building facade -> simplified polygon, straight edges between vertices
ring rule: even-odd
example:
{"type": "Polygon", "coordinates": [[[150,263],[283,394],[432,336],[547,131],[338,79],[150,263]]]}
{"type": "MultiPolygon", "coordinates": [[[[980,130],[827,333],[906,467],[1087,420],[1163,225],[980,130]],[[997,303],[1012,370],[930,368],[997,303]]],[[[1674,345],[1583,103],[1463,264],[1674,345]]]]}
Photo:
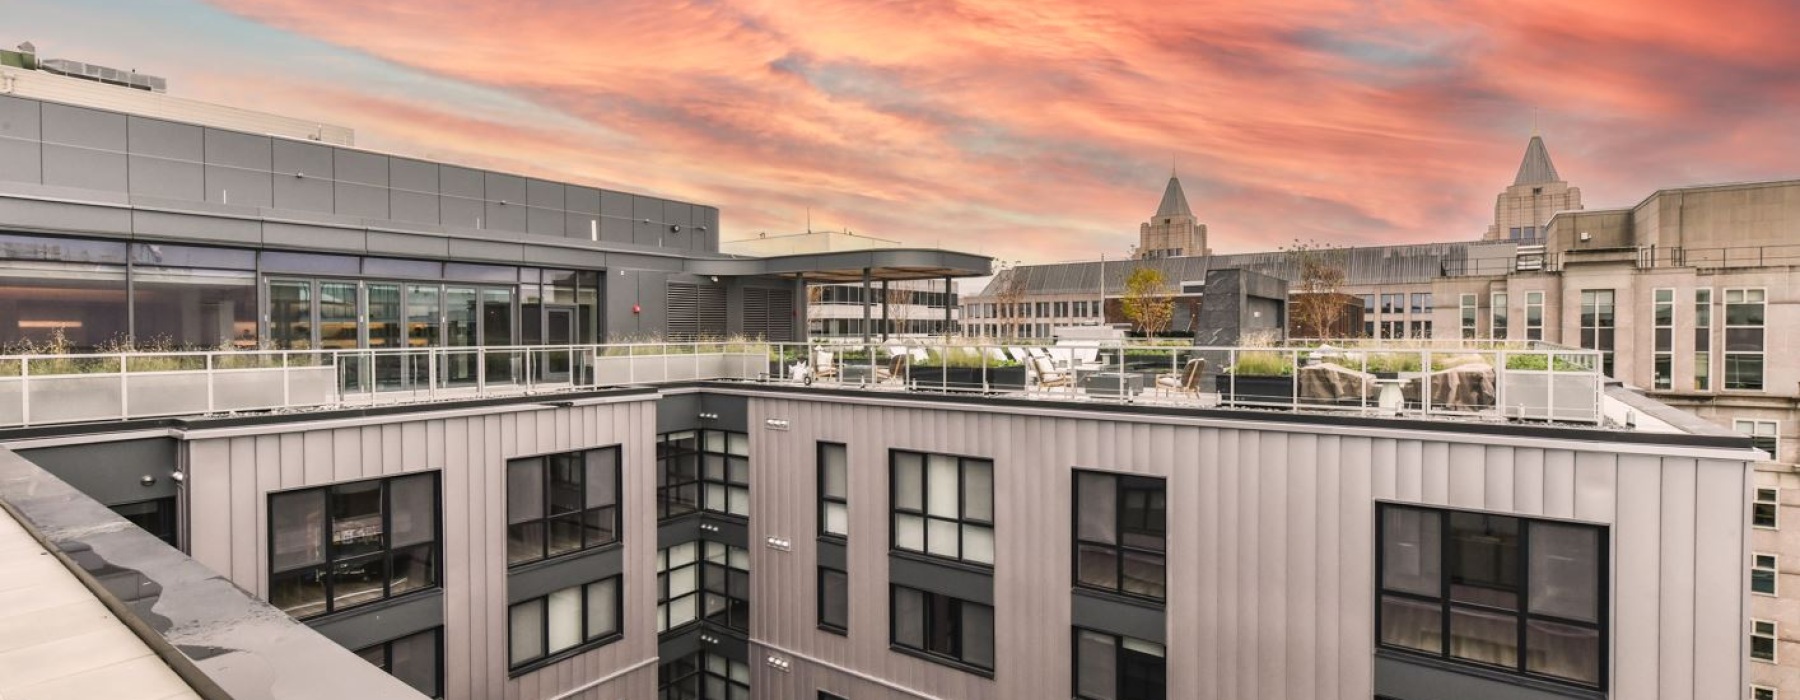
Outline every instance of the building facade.
{"type": "MultiPolygon", "coordinates": [[[[949,279],[884,281],[865,290],[862,282],[811,285],[807,291],[808,336],[824,338],[881,338],[957,334],[960,330],[961,307],[958,303],[954,284],[949,279]]],[[[810,231],[805,233],[758,237],[722,242],[721,252],[763,257],[768,256],[901,248],[899,242],[846,232],[810,231]]]]}
{"type": "Polygon", "coordinates": [[[1547,226],[1552,216],[1559,212],[1583,209],[1579,188],[1571,186],[1560,178],[1541,137],[1534,134],[1530,140],[1514,182],[1496,197],[1495,220],[1485,235],[1484,240],[1514,240],[1532,242],[1547,237],[1547,226]]]}
{"type": "Polygon", "coordinates": [[[1139,257],[1153,258],[1210,255],[1206,240],[1206,225],[1198,222],[1192,211],[1176,174],[1172,172],[1157,210],[1150,220],[1140,224],[1140,239],[1137,249],[1139,257]]]}

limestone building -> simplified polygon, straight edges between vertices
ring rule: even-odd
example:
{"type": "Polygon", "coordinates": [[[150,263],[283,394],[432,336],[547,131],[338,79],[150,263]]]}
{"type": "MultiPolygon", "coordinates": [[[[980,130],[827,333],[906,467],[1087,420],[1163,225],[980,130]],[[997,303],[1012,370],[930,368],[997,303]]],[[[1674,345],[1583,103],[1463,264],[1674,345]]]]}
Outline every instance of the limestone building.
{"type": "Polygon", "coordinates": [[[1172,172],[1157,210],[1151,220],[1140,224],[1139,258],[1160,258],[1211,254],[1206,244],[1207,226],[1197,222],[1176,173],[1172,172]]]}
{"type": "Polygon", "coordinates": [[[1559,177],[1542,138],[1534,134],[1530,140],[1514,182],[1496,197],[1495,221],[1485,236],[1485,240],[1513,240],[1536,241],[1546,236],[1549,220],[1556,212],[1582,209],[1580,188],[1573,187],[1559,177]]]}

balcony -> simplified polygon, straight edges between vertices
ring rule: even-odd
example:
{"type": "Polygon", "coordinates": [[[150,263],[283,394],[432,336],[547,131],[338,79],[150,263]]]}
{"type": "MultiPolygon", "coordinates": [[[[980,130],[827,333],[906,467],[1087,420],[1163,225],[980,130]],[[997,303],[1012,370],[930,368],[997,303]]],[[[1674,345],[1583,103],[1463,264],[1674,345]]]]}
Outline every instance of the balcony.
{"type": "Polygon", "coordinates": [[[907,340],[882,343],[791,344],[743,341],[512,347],[448,347],[342,350],[139,353],[0,357],[0,427],[184,416],[223,415],[444,401],[697,381],[731,381],[898,393],[964,394],[1050,401],[1323,413],[1503,422],[1521,420],[1594,425],[1607,422],[1599,353],[1544,344],[1471,341],[1380,341],[1343,346],[1215,347],[1086,341],[1055,346],[907,340]]]}

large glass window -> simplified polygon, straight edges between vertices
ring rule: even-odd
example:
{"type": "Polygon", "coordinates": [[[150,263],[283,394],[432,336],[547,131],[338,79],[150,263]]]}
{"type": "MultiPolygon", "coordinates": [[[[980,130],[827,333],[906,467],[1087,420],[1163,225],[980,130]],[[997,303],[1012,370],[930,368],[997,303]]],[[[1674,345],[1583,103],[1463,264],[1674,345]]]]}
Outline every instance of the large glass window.
{"type": "Polygon", "coordinates": [[[507,467],[508,534],[508,565],[516,565],[618,542],[621,536],[618,493],[620,489],[620,449],[613,447],[510,460],[507,467]]]}
{"type": "Polygon", "coordinates": [[[899,550],[917,552],[948,559],[990,566],[994,563],[993,466],[990,460],[896,450],[892,452],[891,496],[892,510],[892,548],[899,550]]]}
{"type": "Polygon", "coordinates": [[[1165,598],[1166,506],[1164,479],[1086,471],[1075,471],[1075,582],[1078,586],[1160,600],[1165,598]]]}
{"type": "Polygon", "coordinates": [[[1410,312],[1415,315],[1429,314],[1434,308],[1434,296],[1430,293],[1412,293],[1410,296],[1411,305],[1410,312]]]}
{"type": "Polygon", "coordinates": [[[658,553],[658,629],[659,633],[691,623],[699,619],[700,548],[703,542],[688,542],[661,549],[658,553]]]}
{"type": "Polygon", "coordinates": [[[250,271],[193,269],[137,265],[132,272],[135,341],[140,345],[163,345],[183,349],[209,350],[226,349],[253,349],[257,347],[256,290],[255,273],[250,271]]]}
{"type": "Polygon", "coordinates": [[[845,571],[820,564],[818,568],[818,627],[841,635],[847,632],[849,618],[848,575],[845,571]]]}
{"type": "Polygon", "coordinates": [[[1666,390],[1672,388],[1675,312],[1674,289],[1656,289],[1653,293],[1653,388],[1666,390]]]}
{"type": "Polygon", "coordinates": [[[276,493],[269,496],[271,559],[270,602],[297,618],[310,618],[438,585],[438,474],[433,472],[276,493]]]}
{"type": "Polygon", "coordinates": [[[1525,324],[1526,340],[1543,341],[1544,317],[1544,293],[1540,291],[1527,292],[1525,309],[1526,313],[1525,324]]]}
{"type": "Polygon", "coordinates": [[[1603,373],[1609,377],[1614,375],[1614,353],[1616,337],[1615,294],[1614,290],[1584,290],[1582,294],[1581,327],[1581,347],[1601,351],[1603,373]]]}
{"type": "Polygon", "coordinates": [[[1764,387],[1764,330],[1766,293],[1761,289],[1726,289],[1725,294],[1725,374],[1724,389],[1731,390],[1763,391],[1764,387]]]}
{"type": "Polygon", "coordinates": [[[359,347],[358,312],[358,285],[354,282],[319,282],[318,289],[318,318],[320,347],[326,349],[353,349],[359,347]]]}
{"type": "Polygon", "coordinates": [[[1381,295],[1382,303],[1381,311],[1385,314],[1401,314],[1405,313],[1405,294],[1399,293],[1389,293],[1381,295]]]}
{"type": "Polygon", "coordinates": [[[749,456],[748,435],[744,433],[714,430],[670,432],[659,436],[657,448],[658,462],[658,518],[663,519],[689,514],[702,509],[710,512],[747,517],[749,513],[749,456]]]}
{"type": "Polygon", "coordinates": [[[1595,688],[1604,686],[1605,635],[1606,539],[1603,527],[1385,504],[1378,509],[1380,573],[1378,641],[1382,646],[1595,688]]]}
{"type": "Polygon", "coordinates": [[[1474,339],[1478,337],[1478,311],[1477,294],[1460,294],[1459,304],[1461,335],[1462,339],[1474,339]]]}
{"type": "Polygon", "coordinates": [[[1770,461],[1780,461],[1779,442],[1779,422],[1770,420],[1757,420],[1737,419],[1733,421],[1734,429],[1738,432],[1751,437],[1752,446],[1767,453],[1770,461]]]}
{"type": "Polygon", "coordinates": [[[747,550],[717,542],[703,542],[704,559],[701,564],[702,587],[703,593],[701,603],[703,619],[710,623],[741,631],[748,632],[750,610],[749,597],[749,559],[747,550]]]}
{"type": "Polygon", "coordinates": [[[994,611],[992,607],[939,594],[893,584],[891,607],[891,642],[895,647],[921,653],[990,672],[994,670],[994,611]]]}
{"type": "Polygon", "coordinates": [[[443,674],[440,661],[442,657],[442,628],[435,628],[371,646],[355,651],[363,659],[404,682],[425,696],[432,698],[443,698],[443,674]]]}
{"type": "Polygon", "coordinates": [[[509,667],[515,671],[536,665],[548,659],[603,645],[622,637],[622,580],[619,575],[561,589],[544,596],[515,603],[509,607],[509,667]]]}
{"type": "Polygon", "coordinates": [[[695,652],[663,663],[658,667],[660,700],[750,700],[750,671],[748,665],[718,654],[706,652],[695,652]]]}
{"type": "Polygon", "coordinates": [[[1078,700],[1161,700],[1166,697],[1166,652],[1163,645],[1143,640],[1084,629],[1077,627],[1074,631],[1074,697],[1078,700]]]}
{"type": "Polygon", "coordinates": [[[1509,337],[1508,314],[1508,294],[1503,292],[1496,292],[1491,295],[1490,317],[1491,329],[1491,337],[1497,340],[1505,340],[1509,337]]]}
{"type": "Polygon", "coordinates": [[[1696,289],[1695,293],[1694,316],[1695,336],[1694,357],[1694,388],[1699,391],[1710,391],[1711,360],[1711,326],[1712,310],[1711,305],[1712,289],[1696,289]]]}
{"type": "Polygon", "coordinates": [[[271,280],[268,284],[268,299],[270,322],[269,334],[272,346],[277,349],[306,350],[314,347],[312,338],[313,324],[312,286],[310,282],[289,280],[271,280]]]}
{"type": "Polygon", "coordinates": [[[818,469],[819,503],[818,530],[820,535],[826,537],[845,538],[848,533],[848,517],[847,450],[845,445],[838,443],[819,442],[818,447],[818,469]]]}

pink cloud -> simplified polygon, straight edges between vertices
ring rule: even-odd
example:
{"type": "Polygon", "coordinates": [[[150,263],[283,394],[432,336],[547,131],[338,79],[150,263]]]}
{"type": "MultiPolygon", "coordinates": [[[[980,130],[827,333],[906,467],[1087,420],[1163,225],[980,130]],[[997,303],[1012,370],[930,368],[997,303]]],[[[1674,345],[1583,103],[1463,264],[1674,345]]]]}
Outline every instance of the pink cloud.
{"type": "Polygon", "coordinates": [[[1783,0],[1752,0],[1719,8],[1666,0],[1605,0],[1578,4],[1485,0],[1114,2],[903,1],[875,3],[822,0],[801,6],[735,1],[572,3],[352,3],[347,0],[216,0],[232,12],[438,76],[512,94],[561,118],[554,120],[472,118],[448,103],[410,105],[345,84],[318,97],[355,117],[362,137],[403,150],[429,149],[564,177],[720,205],[728,236],[798,229],[809,206],[816,221],[920,245],[941,244],[1041,262],[1122,252],[1155,205],[1171,158],[1178,158],[1192,204],[1221,250],[1267,249],[1299,237],[1359,243],[1468,239],[1484,232],[1495,193],[1509,182],[1536,107],[1563,175],[1585,190],[1590,206],[1629,204],[1656,188],[1707,179],[1787,176],[1800,138],[1785,127],[1800,100],[1788,70],[1800,57],[1785,28],[1800,26],[1800,8],[1783,0]]]}

